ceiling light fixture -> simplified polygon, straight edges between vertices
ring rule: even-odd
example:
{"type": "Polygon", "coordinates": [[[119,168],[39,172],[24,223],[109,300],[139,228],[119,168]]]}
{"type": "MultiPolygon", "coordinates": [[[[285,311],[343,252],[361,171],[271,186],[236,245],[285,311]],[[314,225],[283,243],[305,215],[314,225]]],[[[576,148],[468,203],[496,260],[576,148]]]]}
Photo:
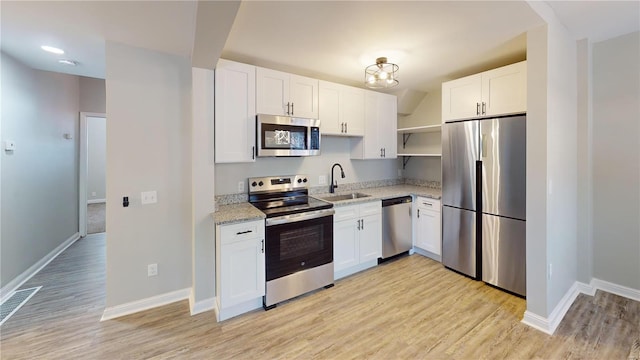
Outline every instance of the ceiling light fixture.
{"type": "Polygon", "coordinates": [[[59,63],[67,65],[74,66],[78,65],[78,62],[73,60],[63,59],[57,61],[59,62],[59,63]]]}
{"type": "Polygon", "coordinates": [[[44,45],[40,47],[42,48],[41,49],[48,52],[60,55],[63,54],[64,54],[64,50],[55,47],[49,46],[44,45]]]}
{"type": "Polygon", "coordinates": [[[366,67],[365,72],[365,86],[369,88],[377,89],[394,87],[399,84],[397,77],[397,73],[399,69],[398,65],[392,63],[388,63],[386,57],[380,57],[376,59],[376,64],[371,65],[366,67]]]}

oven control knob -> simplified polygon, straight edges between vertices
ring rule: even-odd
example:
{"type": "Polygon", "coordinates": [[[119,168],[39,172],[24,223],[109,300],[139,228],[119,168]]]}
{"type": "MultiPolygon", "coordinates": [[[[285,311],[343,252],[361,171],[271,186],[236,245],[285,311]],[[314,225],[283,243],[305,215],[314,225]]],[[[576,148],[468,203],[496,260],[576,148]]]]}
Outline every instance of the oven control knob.
{"type": "Polygon", "coordinates": [[[298,183],[302,183],[302,179],[298,178],[297,181],[298,183]]]}
{"type": "Polygon", "coordinates": [[[251,183],[251,186],[254,187],[258,184],[254,181],[254,182],[251,183]]]}
{"type": "Polygon", "coordinates": [[[265,184],[261,181],[259,181],[258,185],[261,186],[263,186],[265,184]]]}
{"type": "Polygon", "coordinates": [[[304,178],[302,181],[305,183],[307,183],[308,180],[306,179],[308,178],[304,178]]]}

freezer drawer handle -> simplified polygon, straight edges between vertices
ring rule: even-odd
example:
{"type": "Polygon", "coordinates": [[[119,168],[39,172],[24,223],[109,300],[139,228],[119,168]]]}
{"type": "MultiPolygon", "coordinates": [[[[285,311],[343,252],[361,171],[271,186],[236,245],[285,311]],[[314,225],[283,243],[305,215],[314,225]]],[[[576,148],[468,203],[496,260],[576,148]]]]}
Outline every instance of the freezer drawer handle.
{"type": "Polygon", "coordinates": [[[423,201],[423,205],[429,206],[431,207],[434,205],[432,203],[424,202],[423,201]]]}
{"type": "Polygon", "coordinates": [[[237,232],[237,235],[240,235],[250,233],[253,231],[251,230],[247,230],[245,231],[237,232]]]}

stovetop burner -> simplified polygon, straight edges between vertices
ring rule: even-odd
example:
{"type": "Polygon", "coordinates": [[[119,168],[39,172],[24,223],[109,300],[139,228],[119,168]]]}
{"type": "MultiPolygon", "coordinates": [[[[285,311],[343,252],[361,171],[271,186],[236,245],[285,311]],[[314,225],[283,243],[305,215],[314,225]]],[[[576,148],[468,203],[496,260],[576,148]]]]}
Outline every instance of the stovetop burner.
{"type": "Polygon", "coordinates": [[[268,177],[254,178],[249,178],[249,202],[254,206],[259,209],[269,218],[273,217],[313,211],[332,208],[334,204],[313,198],[308,196],[308,179],[306,175],[293,175],[289,176],[268,177]]]}

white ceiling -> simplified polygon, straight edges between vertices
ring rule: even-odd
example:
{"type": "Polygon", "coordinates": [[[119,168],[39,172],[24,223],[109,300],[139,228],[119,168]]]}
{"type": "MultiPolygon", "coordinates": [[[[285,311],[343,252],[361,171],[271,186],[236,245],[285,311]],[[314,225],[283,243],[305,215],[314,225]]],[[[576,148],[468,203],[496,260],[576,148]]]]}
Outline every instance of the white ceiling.
{"type": "MultiPolygon", "coordinates": [[[[398,91],[405,88],[427,91],[439,86],[441,81],[485,70],[497,66],[524,59],[526,48],[525,32],[543,22],[525,1],[288,1],[244,1],[235,14],[236,5],[207,10],[207,14],[215,14],[219,18],[210,20],[211,24],[236,17],[228,35],[220,34],[211,40],[220,48],[225,40],[222,56],[226,58],[304,75],[360,86],[364,77],[364,67],[375,62],[375,57],[384,56],[400,66],[398,91]]],[[[0,4],[2,51],[37,69],[104,78],[105,40],[118,42],[186,57],[192,57],[197,30],[196,17],[201,22],[203,5],[195,1],[52,1],[35,2],[2,0],[0,4]],[[67,53],[61,56],[46,53],[39,49],[44,43],[64,48],[67,53]],[[58,58],[69,58],[81,62],[76,68],[57,64],[58,58]]],[[[586,37],[598,41],[640,29],[640,1],[622,2],[600,1],[557,1],[547,2],[559,18],[578,39],[586,37]]],[[[195,46],[206,43],[200,36],[195,46]]],[[[225,25],[215,31],[224,31],[225,25]]]]}

